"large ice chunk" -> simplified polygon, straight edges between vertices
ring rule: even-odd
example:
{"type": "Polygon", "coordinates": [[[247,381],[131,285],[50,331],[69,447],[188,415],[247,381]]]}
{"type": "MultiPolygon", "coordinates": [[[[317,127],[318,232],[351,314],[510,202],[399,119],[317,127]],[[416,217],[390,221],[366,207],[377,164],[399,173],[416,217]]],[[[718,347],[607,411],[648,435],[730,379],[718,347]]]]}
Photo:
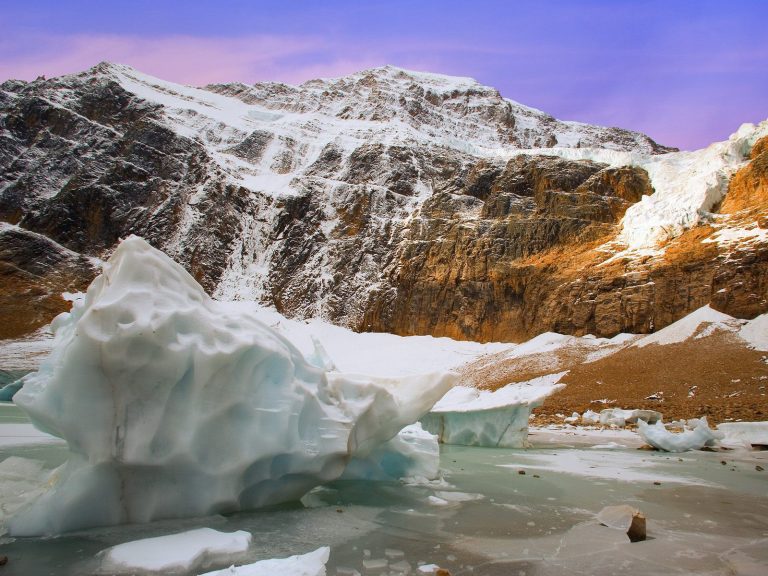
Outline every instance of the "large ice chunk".
{"type": "Polygon", "coordinates": [[[230,533],[221,532],[208,528],[200,528],[184,532],[128,542],[111,547],[99,553],[101,560],[100,572],[107,574],[126,573],[135,573],[145,571],[160,573],[187,571],[197,568],[204,562],[216,557],[226,557],[245,552],[249,547],[251,540],[251,534],[242,530],[230,533]]]}
{"type": "Polygon", "coordinates": [[[457,386],[444,396],[421,421],[424,429],[437,435],[441,443],[477,446],[517,448],[526,447],[527,441],[529,416],[534,408],[543,404],[545,398],[566,386],[557,383],[568,371],[564,371],[539,377],[524,383],[510,384],[494,392],[479,390],[475,388],[457,386]]]}
{"type": "Polygon", "coordinates": [[[439,450],[438,437],[424,430],[419,422],[402,429],[399,434],[387,442],[381,445],[364,458],[353,458],[348,465],[343,477],[347,479],[357,479],[378,480],[417,479],[433,480],[439,478],[439,450]]]}
{"type": "Polygon", "coordinates": [[[122,241],[81,302],[54,321],[54,350],[37,373],[29,374],[15,399],[40,429],[67,440],[71,456],[52,481],[52,489],[9,522],[12,535],[50,534],[93,526],[230,512],[299,498],[315,485],[340,477],[350,457],[363,457],[423,415],[455,382],[451,372],[393,380],[331,373],[309,364],[291,343],[249,313],[236,313],[212,300],[183,268],[136,236],[122,241]]]}
{"type": "Polygon", "coordinates": [[[668,431],[660,420],[654,424],[648,424],[642,420],[637,420],[638,431],[642,438],[649,444],[657,449],[669,452],[681,452],[700,449],[704,447],[713,445],[724,437],[723,433],[709,428],[706,417],[702,417],[696,424],[694,429],[676,433],[668,431]]]}
{"type": "Polygon", "coordinates": [[[718,430],[724,433],[726,442],[733,444],[746,444],[760,446],[768,446],[768,421],[760,421],[756,422],[734,422],[722,423],[717,426],[718,430]]]}
{"type": "Polygon", "coordinates": [[[296,555],[285,558],[263,560],[248,565],[234,566],[221,570],[206,573],[199,576],[322,576],[326,576],[326,570],[325,565],[328,561],[330,554],[330,548],[326,546],[309,553],[301,555],[296,555]]]}

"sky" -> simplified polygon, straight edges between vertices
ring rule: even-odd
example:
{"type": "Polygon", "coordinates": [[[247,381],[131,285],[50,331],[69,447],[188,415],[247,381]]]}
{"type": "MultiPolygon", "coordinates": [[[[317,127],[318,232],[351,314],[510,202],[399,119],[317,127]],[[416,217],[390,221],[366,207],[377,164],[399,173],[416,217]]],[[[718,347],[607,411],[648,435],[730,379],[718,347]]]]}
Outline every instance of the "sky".
{"type": "Polygon", "coordinates": [[[410,69],[471,77],[500,91],[503,96],[564,119],[639,130],[663,144],[693,150],[728,137],[742,123],[768,119],[768,0],[546,0],[530,1],[384,0],[268,1],[133,0],[129,2],[101,0],[3,0],[0,9],[0,82],[11,77],[28,80],[82,71],[104,60],[126,64],[166,80],[195,85],[227,81],[253,82],[271,80],[296,84],[316,77],[335,77],[386,64],[410,69]]]}

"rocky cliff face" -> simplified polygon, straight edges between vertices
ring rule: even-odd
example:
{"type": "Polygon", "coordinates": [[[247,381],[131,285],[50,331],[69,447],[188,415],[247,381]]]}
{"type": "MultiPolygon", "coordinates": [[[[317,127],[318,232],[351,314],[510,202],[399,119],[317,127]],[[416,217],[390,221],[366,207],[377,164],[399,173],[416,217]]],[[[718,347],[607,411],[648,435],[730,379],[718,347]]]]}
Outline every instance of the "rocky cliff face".
{"type": "Polygon", "coordinates": [[[0,86],[0,220],[0,262],[3,266],[2,297],[14,306],[2,306],[0,336],[12,336],[43,324],[65,306],[59,293],[83,288],[95,273],[94,266],[126,234],[139,234],[180,261],[215,297],[256,299],[294,316],[318,316],[359,329],[480,339],[519,339],[544,330],[610,335],[620,331],[652,331],[709,302],[734,315],[753,315],[766,309],[765,161],[759,126],[715,150],[702,193],[693,185],[679,192],[674,175],[701,161],[694,153],[675,153],[638,133],[562,121],[509,100],[471,80],[382,68],[334,80],[315,80],[296,87],[279,84],[227,84],[195,89],[164,82],[126,67],[103,64],[81,74],[31,83],[9,81],[0,86]],[[738,170],[727,196],[727,179],[738,170]],[[30,289],[44,295],[30,301],[30,289]]]}

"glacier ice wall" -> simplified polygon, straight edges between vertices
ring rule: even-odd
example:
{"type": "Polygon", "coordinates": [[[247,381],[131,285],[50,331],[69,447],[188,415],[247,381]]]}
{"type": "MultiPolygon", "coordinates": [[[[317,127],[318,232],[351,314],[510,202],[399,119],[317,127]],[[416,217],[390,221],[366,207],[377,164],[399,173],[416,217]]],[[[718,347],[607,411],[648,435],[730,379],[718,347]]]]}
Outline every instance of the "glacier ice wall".
{"type": "Polygon", "coordinates": [[[340,477],[350,457],[364,457],[424,414],[453,385],[455,376],[449,372],[394,380],[330,373],[309,364],[290,342],[246,312],[235,313],[208,297],[198,283],[178,264],[140,238],[131,236],[120,244],[81,302],[54,321],[55,347],[38,372],[30,374],[15,399],[38,427],[67,441],[71,458],[52,476],[51,489],[8,523],[11,535],[53,534],[88,527],[231,512],[299,498],[315,485],[340,477]]]}
{"type": "Polygon", "coordinates": [[[469,387],[457,386],[449,391],[420,421],[425,430],[438,436],[440,442],[446,444],[489,447],[522,448],[527,447],[528,425],[530,415],[533,409],[542,405],[547,397],[564,388],[566,384],[558,384],[559,380],[569,372],[567,371],[537,377],[527,382],[510,384],[493,392],[469,387]]]}

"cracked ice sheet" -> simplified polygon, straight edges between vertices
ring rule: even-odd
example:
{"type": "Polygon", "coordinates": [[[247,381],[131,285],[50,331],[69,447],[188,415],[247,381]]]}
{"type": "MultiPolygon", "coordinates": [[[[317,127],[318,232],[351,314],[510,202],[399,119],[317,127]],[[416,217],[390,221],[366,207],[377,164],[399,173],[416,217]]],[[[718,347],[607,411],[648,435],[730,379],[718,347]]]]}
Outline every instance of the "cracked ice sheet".
{"type": "Polygon", "coordinates": [[[589,451],[568,449],[554,451],[543,454],[525,454],[515,455],[515,463],[496,465],[503,468],[508,468],[515,472],[520,469],[531,470],[543,470],[563,474],[570,474],[584,477],[629,482],[661,482],[707,486],[718,486],[701,479],[669,474],[658,470],[658,464],[665,464],[664,460],[654,462],[660,457],[654,454],[640,459],[636,453],[627,454],[616,450],[604,451],[589,451]]]}

